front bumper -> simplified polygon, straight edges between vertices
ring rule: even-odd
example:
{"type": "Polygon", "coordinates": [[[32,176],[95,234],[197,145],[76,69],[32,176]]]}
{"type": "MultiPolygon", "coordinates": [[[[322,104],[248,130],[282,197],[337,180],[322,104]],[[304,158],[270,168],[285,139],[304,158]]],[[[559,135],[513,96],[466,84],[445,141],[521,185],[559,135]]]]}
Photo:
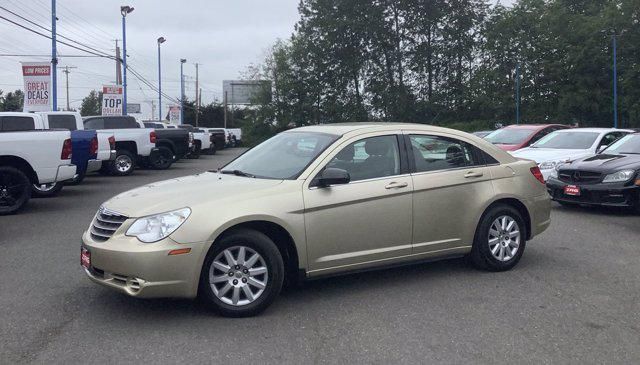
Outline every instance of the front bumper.
{"type": "Polygon", "coordinates": [[[640,186],[633,185],[633,183],[617,183],[579,184],[568,184],[561,181],[556,178],[552,178],[547,181],[547,189],[553,200],[569,203],[606,206],[628,207],[632,207],[640,205],[640,186]],[[580,196],[566,195],[563,188],[568,185],[577,185],[580,189],[580,196]]]}
{"type": "Polygon", "coordinates": [[[55,180],[56,182],[60,182],[72,179],[75,175],[78,168],[74,165],[60,165],[62,166],[58,166],[57,174],[55,180]]]}
{"type": "MultiPolygon", "coordinates": [[[[196,296],[200,274],[201,261],[205,244],[180,244],[168,238],[155,243],[145,244],[132,237],[116,232],[113,237],[104,242],[95,242],[86,231],[82,239],[82,247],[90,252],[91,258],[91,266],[83,269],[91,281],[131,296],[143,298],[172,297],[192,298],[196,296]],[[189,253],[177,255],[169,255],[170,250],[191,248],[189,253]]],[[[131,222],[123,224],[122,231],[126,231],[125,226],[129,226],[131,222]]]]}

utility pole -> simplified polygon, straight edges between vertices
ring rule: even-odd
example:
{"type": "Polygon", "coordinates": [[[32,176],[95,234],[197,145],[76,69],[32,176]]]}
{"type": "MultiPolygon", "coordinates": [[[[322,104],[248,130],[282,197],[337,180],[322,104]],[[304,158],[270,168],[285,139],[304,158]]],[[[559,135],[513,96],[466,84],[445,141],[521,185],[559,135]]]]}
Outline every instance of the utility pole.
{"type": "Polygon", "coordinates": [[[199,85],[198,72],[198,68],[199,64],[195,62],[196,72],[195,91],[196,92],[195,99],[196,106],[195,121],[195,126],[198,127],[199,123],[199,104],[198,100],[199,85]]]}
{"type": "Polygon", "coordinates": [[[122,84],[122,73],[121,64],[120,49],[118,45],[118,39],[115,39],[116,63],[116,82],[117,86],[122,84]]]}
{"type": "Polygon", "coordinates": [[[226,130],[227,126],[227,121],[228,115],[227,117],[228,111],[227,113],[228,95],[228,91],[225,91],[224,94],[224,127],[226,130]]]}
{"type": "Polygon", "coordinates": [[[69,73],[70,73],[69,69],[73,69],[78,67],[73,67],[65,66],[65,69],[61,72],[64,72],[66,75],[66,110],[68,111],[72,110],[70,109],[69,90],[69,73]]]}
{"type": "Polygon", "coordinates": [[[615,29],[612,37],[613,57],[613,102],[614,124],[614,128],[618,128],[618,110],[617,106],[618,102],[617,87],[617,43],[615,29]]]}
{"type": "Polygon", "coordinates": [[[122,80],[123,80],[122,84],[123,88],[123,106],[122,111],[123,115],[127,115],[127,83],[126,70],[127,72],[126,59],[127,56],[126,51],[126,15],[132,12],[135,8],[128,6],[121,6],[120,11],[121,9],[122,21],[122,29],[123,37],[122,41],[123,47],[123,76],[122,80]]]}
{"type": "Polygon", "coordinates": [[[52,40],[51,63],[52,65],[51,69],[52,85],[52,110],[57,112],[57,62],[58,64],[56,45],[57,45],[56,36],[56,25],[57,21],[56,12],[56,0],[51,0],[51,18],[52,24],[51,28],[52,40]]]}
{"type": "Polygon", "coordinates": [[[186,61],[188,60],[184,59],[180,59],[180,85],[181,89],[180,108],[180,124],[184,124],[184,105],[185,99],[184,92],[185,94],[184,81],[183,66],[186,61]]]}

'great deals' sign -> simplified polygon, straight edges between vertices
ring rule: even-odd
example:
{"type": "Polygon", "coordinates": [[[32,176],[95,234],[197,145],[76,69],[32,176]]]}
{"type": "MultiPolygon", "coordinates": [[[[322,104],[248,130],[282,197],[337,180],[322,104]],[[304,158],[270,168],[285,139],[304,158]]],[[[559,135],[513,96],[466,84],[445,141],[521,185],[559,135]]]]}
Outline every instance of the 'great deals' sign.
{"type": "Polygon", "coordinates": [[[31,62],[33,63],[22,62],[22,68],[24,83],[24,95],[25,93],[23,110],[24,112],[41,111],[50,111],[51,109],[50,103],[51,85],[51,67],[50,63],[42,62],[31,62]]]}

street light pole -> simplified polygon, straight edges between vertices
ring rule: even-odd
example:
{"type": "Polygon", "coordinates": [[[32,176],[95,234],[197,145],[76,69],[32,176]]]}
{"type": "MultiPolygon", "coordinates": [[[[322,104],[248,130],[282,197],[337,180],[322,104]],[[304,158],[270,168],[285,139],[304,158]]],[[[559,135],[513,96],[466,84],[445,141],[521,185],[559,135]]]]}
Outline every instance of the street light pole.
{"type": "Polygon", "coordinates": [[[161,77],[161,44],[165,42],[167,40],[163,37],[159,37],[157,40],[158,50],[158,81],[159,85],[158,90],[158,102],[159,100],[158,109],[158,120],[161,121],[162,119],[162,106],[161,77]]]}
{"type": "Polygon", "coordinates": [[[56,45],[57,45],[56,36],[56,25],[57,21],[56,12],[56,0],[51,0],[51,11],[52,19],[51,17],[52,25],[51,29],[52,37],[51,35],[52,44],[51,63],[52,65],[51,69],[52,85],[52,110],[57,112],[57,62],[58,64],[56,45]]]}
{"type": "Polygon", "coordinates": [[[126,39],[126,15],[132,12],[135,8],[128,6],[121,6],[122,24],[123,42],[123,104],[123,115],[127,115],[127,63],[126,65],[127,60],[126,39]]]}
{"type": "Polygon", "coordinates": [[[180,108],[181,106],[180,113],[180,123],[184,125],[184,90],[184,81],[183,70],[183,66],[186,61],[186,59],[180,59],[180,75],[181,91],[180,108]]]}
{"type": "Polygon", "coordinates": [[[617,43],[615,30],[612,37],[613,59],[613,102],[614,124],[614,128],[618,128],[618,112],[617,107],[618,103],[617,86],[617,43]]]}

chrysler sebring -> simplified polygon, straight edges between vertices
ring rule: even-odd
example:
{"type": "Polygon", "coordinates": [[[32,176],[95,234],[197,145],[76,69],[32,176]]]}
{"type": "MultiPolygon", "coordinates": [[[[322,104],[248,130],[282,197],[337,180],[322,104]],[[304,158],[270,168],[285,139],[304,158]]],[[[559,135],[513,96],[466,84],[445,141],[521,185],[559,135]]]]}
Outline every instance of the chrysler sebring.
{"type": "Polygon", "coordinates": [[[546,229],[550,223],[550,200],[540,171],[533,161],[519,160],[480,138],[459,131],[422,125],[358,123],[312,126],[295,129],[279,134],[248,151],[218,170],[150,184],[118,195],[102,205],[82,238],[81,264],[92,281],[134,297],[199,297],[222,314],[228,316],[247,316],[259,313],[274,301],[285,283],[348,272],[436,259],[466,256],[478,268],[493,271],[513,269],[523,255],[526,242],[546,229]]]}

